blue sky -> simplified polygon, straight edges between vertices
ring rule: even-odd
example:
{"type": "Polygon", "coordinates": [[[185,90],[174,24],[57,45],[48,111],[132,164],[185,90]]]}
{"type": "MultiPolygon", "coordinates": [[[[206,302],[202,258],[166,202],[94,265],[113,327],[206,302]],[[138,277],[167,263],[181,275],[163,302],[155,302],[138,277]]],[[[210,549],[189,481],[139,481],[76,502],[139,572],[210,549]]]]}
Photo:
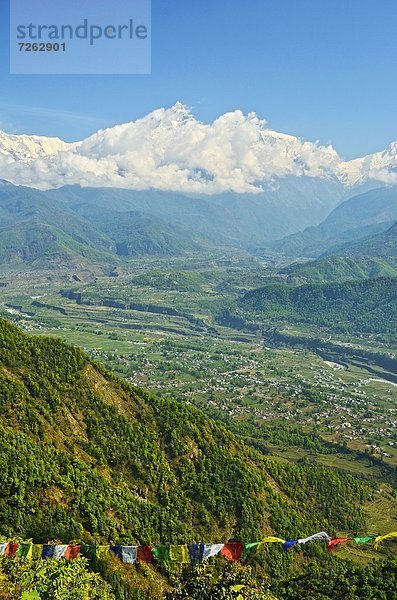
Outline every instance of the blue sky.
{"type": "Polygon", "coordinates": [[[254,111],[268,122],[271,128],[325,143],[331,143],[343,157],[350,158],[382,149],[397,137],[397,1],[390,0],[152,0],[152,74],[112,76],[9,75],[9,66],[7,1],[2,0],[0,11],[0,128],[6,131],[54,135],[70,140],[82,139],[99,128],[135,119],[158,107],[170,106],[179,100],[191,107],[196,118],[208,122],[225,112],[239,108],[246,112],[254,111]]]}

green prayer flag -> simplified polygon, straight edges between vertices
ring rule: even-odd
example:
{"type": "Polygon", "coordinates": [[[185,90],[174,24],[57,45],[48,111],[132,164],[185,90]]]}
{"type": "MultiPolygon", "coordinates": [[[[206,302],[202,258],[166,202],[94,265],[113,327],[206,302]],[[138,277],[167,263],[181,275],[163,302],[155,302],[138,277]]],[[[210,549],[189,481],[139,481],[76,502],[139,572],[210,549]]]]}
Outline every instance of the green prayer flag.
{"type": "Polygon", "coordinates": [[[363,544],[368,542],[374,540],[376,536],[365,536],[363,537],[353,537],[355,544],[363,544]]]}
{"type": "Polygon", "coordinates": [[[174,561],[180,563],[186,563],[190,562],[188,550],[187,545],[171,545],[170,548],[169,553],[169,557],[171,561],[174,561]]]}
{"type": "Polygon", "coordinates": [[[97,556],[97,547],[93,545],[89,544],[83,543],[81,547],[81,552],[85,557],[89,558],[93,558],[97,556]]]}
{"type": "Polygon", "coordinates": [[[243,559],[246,559],[248,555],[250,550],[254,548],[259,546],[262,543],[260,542],[255,542],[251,543],[246,543],[244,544],[243,555],[243,559]]]}
{"type": "Polygon", "coordinates": [[[32,559],[33,551],[33,546],[32,542],[22,542],[21,544],[20,542],[18,549],[16,553],[17,556],[28,559],[32,559]]]}
{"type": "Polygon", "coordinates": [[[152,553],[155,558],[160,562],[168,562],[170,559],[170,546],[168,545],[165,545],[161,546],[154,546],[152,549],[152,553]]]}

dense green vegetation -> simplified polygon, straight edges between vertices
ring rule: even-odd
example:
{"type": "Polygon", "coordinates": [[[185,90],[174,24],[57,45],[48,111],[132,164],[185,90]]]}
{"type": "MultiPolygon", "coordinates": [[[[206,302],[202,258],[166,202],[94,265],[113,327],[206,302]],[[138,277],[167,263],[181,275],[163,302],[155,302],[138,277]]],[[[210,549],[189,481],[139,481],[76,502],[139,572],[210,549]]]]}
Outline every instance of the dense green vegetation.
{"type": "Polygon", "coordinates": [[[4,520],[2,534],[33,537],[37,542],[45,537],[75,538],[89,532],[89,536],[119,542],[126,538],[143,542],[182,542],[193,535],[208,536],[221,532],[226,536],[231,516],[235,522],[234,535],[251,538],[260,536],[260,524],[263,520],[264,504],[255,498],[266,483],[260,472],[245,465],[243,456],[233,456],[233,439],[229,433],[192,409],[140,392],[133,392],[126,383],[114,381],[89,363],[81,350],[66,347],[58,340],[30,339],[2,322],[0,360],[4,369],[1,375],[1,411],[4,427],[1,433],[4,520]]]}
{"type": "Polygon", "coordinates": [[[395,560],[363,567],[348,561],[342,561],[337,558],[326,556],[319,561],[314,558],[298,571],[279,578],[270,578],[259,583],[250,569],[243,569],[238,565],[223,565],[214,570],[205,565],[185,568],[180,580],[169,596],[170,599],[212,600],[233,599],[271,600],[278,598],[294,600],[298,598],[303,600],[316,598],[322,600],[340,598],[347,600],[395,600],[397,596],[397,564],[395,560]]]}
{"type": "Polygon", "coordinates": [[[331,248],[327,253],[335,255],[338,254],[345,256],[371,256],[382,257],[390,262],[397,257],[397,225],[395,222],[392,227],[386,231],[354,242],[352,242],[331,248]]]}
{"type": "Polygon", "coordinates": [[[28,561],[16,558],[9,559],[5,558],[0,561],[0,600],[14,600],[18,599],[29,600],[117,600],[111,589],[111,586],[98,575],[88,570],[88,561],[80,556],[79,558],[71,562],[61,560],[57,561],[28,561]]]}
{"type": "Polygon", "coordinates": [[[366,280],[324,284],[310,284],[299,286],[293,286],[286,284],[271,284],[257,290],[248,293],[242,298],[240,305],[244,310],[260,314],[265,319],[288,319],[292,321],[311,323],[326,327],[331,331],[344,332],[395,332],[397,328],[397,278],[375,278],[366,280]]]}
{"type": "Polygon", "coordinates": [[[184,599],[199,600],[277,600],[269,590],[269,583],[265,578],[259,581],[250,567],[222,562],[212,566],[207,564],[185,567],[172,590],[166,596],[167,600],[180,600],[184,599]]]}
{"type": "Polygon", "coordinates": [[[335,557],[328,557],[328,559],[319,561],[313,560],[300,572],[277,581],[271,581],[271,589],[277,597],[290,600],[300,599],[307,600],[314,598],[325,599],[342,598],[348,600],[358,599],[363,600],[395,600],[397,596],[397,564],[395,560],[381,563],[377,562],[365,567],[346,561],[342,561],[335,557]]]}
{"type": "Polygon", "coordinates": [[[347,280],[386,277],[397,277],[397,265],[394,257],[387,258],[383,258],[364,256],[334,256],[303,263],[294,263],[283,269],[279,272],[283,276],[287,276],[288,281],[304,283],[316,283],[339,282],[347,280]]]}
{"type": "MultiPolygon", "coordinates": [[[[53,539],[124,543],[179,543],[233,539],[246,541],[259,539],[263,533],[273,531],[282,536],[291,537],[318,529],[326,529],[332,534],[341,530],[360,530],[366,527],[362,504],[372,496],[372,487],[365,481],[315,465],[282,464],[247,446],[224,427],[193,408],[134,389],[89,361],[84,353],[55,339],[30,337],[6,321],[0,320],[0,463],[2,471],[2,488],[0,502],[0,534],[4,536],[32,537],[35,543],[53,539]]],[[[138,598],[135,590],[151,580],[155,598],[161,597],[161,587],[151,567],[143,579],[140,571],[110,565],[97,565],[118,598],[138,598]]],[[[279,576],[290,564],[290,557],[273,548],[266,555],[267,568],[272,577],[279,576]]],[[[310,551],[325,554],[320,545],[310,551]]],[[[12,573],[6,576],[13,585],[12,573]]]]}

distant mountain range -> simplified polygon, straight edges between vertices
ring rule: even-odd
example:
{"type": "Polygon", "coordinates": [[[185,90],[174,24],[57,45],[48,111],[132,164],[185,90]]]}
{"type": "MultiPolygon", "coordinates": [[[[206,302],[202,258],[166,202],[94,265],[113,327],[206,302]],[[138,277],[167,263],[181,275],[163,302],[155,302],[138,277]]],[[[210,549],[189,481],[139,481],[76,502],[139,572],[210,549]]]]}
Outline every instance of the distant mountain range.
{"type": "MultiPolygon", "coordinates": [[[[21,224],[0,243],[0,260],[11,262],[17,257],[27,260],[38,260],[45,247],[62,248],[61,254],[80,256],[88,234],[97,238],[88,244],[92,251],[120,255],[147,253],[171,255],[209,245],[227,245],[255,252],[262,247],[293,257],[316,257],[337,245],[383,231],[397,219],[393,191],[377,187],[397,183],[397,142],[383,152],[344,162],[331,146],[324,146],[271,130],[253,113],[245,115],[239,110],[222,115],[211,124],[200,123],[181,102],[168,109],[159,109],[136,121],[99,131],[83,141],[68,143],[56,138],[31,135],[16,135],[0,132],[0,178],[20,187],[26,200],[27,188],[32,188],[31,196],[36,203],[40,189],[46,209],[36,218],[33,229],[23,232],[21,224]],[[50,217],[59,208],[71,226],[65,230],[65,221],[50,217]],[[346,200],[359,192],[366,192],[357,199],[346,200]],[[77,233],[88,219],[83,236],[77,233]],[[47,227],[58,228],[60,222],[62,235],[47,227]],[[123,224],[117,221],[123,212],[123,224]]],[[[1,226],[11,222],[9,214],[1,226]]],[[[3,219],[5,197],[2,193],[3,219]]]]}
{"type": "MultiPolygon", "coordinates": [[[[54,268],[72,266],[83,271],[107,270],[127,257],[136,255],[179,256],[189,253],[225,247],[254,251],[258,245],[269,244],[272,250],[292,257],[361,256],[385,258],[395,255],[395,229],[385,233],[397,220],[397,188],[380,188],[352,198],[337,206],[320,225],[286,237],[276,242],[270,241],[276,234],[290,229],[310,217],[310,209],[297,211],[295,206],[287,208],[286,197],[291,194],[299,195],[302,205],[306,199],[301,184],[306,184],[308,193],[316,191],[317,197],[321,198],[321,192],[331,198],[333,189],[336,195],[340,189],[317,180],[316,189],[312,187],[313,181],[285,178],[283,184],[284,197],[279,189],[273,198],[264,194],[221,194],[197,197],[155,190],[140,191],[111,188],[88,188],[73,186],[44,191],[0,181],[0,264],[12,265],[27,264],[36,268],[54,268]],[[384,232],[384,237],[371,237],[384,232]]],[[[393,275],[388,266],[367,261],[356,268],[368,275],[393,275]]],[[[308,275],[308,266],[296,265],[287,269],[286,274],[298,277],[308,275]]],[[[328,261],[325,268],[328,273],[335,271],[336,280],[342,264],[328,261]]],[[[345,264],[342,271],[353,272],[352,265],[345,264]]]]}
{"type": "Polygon", "coordinates": [[[374,189],[353,197],[343,202],[332,211],[325,220],[317,226],[307,228],[303,231],[284,238],[271,244],[271,249],[292,257],[318,257],[322,255],[348,255],[352,254],[375,255],[373,249],[371,252],[366,241],[356,247],[356,251],[349,250],[350,246],[358,240],[363,240],[373,235],[384,232],[392,226],[397,219],[397,186],[374,189]]]}
{"type": "Polygon", "coordinates": [[[72,268],[84,271],[107,270],[117,264],[124,257],[136,255],[157,255],[161,256],[178,255],[204,248],[204,241],[200,241],[194,233],[169,224],[157,217],[134,211],[117,212],[81,202],[73,207],[63,200],[62,190],[56,191],[56,197],[49,197],[44,192],[22,186],[17,186],[4,182],[0,183],[0,264],[16,267],[21,264],[37,268],[72,268]]]}
{"type": "Polygon", "coordinates": [[[172,225],[186,228],[197,234],[211,239],[218,245],[228,245],[247,248],[284,235],[303,227],[314,221],[319,221],[327,215],[331,209],[343,199],[344,192],[339,183],[309,178],[285,177],[276,190],[270,190],[257,194],[224,193],[211,195],[191,195],[155,190],[129,190],[113,188],[88,188],[77,186],[66,186],[57,190],[48,190],[45,194],[54,201],[68,202],[68,206],[79,212],[80,204],[89,204],[94,208],[99,207],[120,212],[137,211],[160,218],[172,225]]]}
{"type": "MultiPolygon", "coordinates": [[[[384,256],[390,246],[383,244],[383,255],[355,243],[378,244],[364,239],[385,232],[397,221],[397,186],[390,186],[397,174],[397,142],[383,152],[350,161],[342,161],[332,147],[324,147],[270,130],[255,114],[243,115],[240,110],[223,115],[209,125],[198,122],[184,106],[179,103],[169,109],[159,109],[136,121],[100,131],[81,142],[67,143],[57,138],[0,133],[0,228],[0,260],[2,264],[26,263],[39,267],[72,264],[82,269],[109,265],[125,257],[142,254],[172,256],[210,248],[229,246],[260,254],[262,248],[293,258],[316,258],[329,255],[384,256]]],[[[383,274],[383,265],[366,265],[363,270],[383,274]]]]}
{"type": "Polygon", "coordinates": [[[16,186],[4,180],[0,183],[0,263],[13,266],[23,263],[39,268],[55,268],[73,265],[80,270],[107,269],[125,257],[139,255],[174,256],[222,246],[246,249],[261,243],[278,234],[290,231],[295,224],[303,225],[315,212],[315,203],[320,213],[328,212],[322,199],[340,198],[340,187],[328,182],[295,178],[285,178],[282,188],[271,194],[218,194],[210,197],[205,195],[194,197],[173,192],[128,190],[113,188],[92,188],[73,186],[44,191],[24,186],[16,186]],[[301,209],[295,206],[286,209],[287,198],[290,194],[300,198],[301,209]]]}
{"type": "Polygon", "coordinates": [[[394,223],[390,228],[385,231],[375,235],[363,238],[358,241],[348,242],[339,246],[335,246],[329,250],[326,254],[339,255],[352,257],[355,256],[380,257],[385,258],[397,258],[397,223],[394,223]]]}

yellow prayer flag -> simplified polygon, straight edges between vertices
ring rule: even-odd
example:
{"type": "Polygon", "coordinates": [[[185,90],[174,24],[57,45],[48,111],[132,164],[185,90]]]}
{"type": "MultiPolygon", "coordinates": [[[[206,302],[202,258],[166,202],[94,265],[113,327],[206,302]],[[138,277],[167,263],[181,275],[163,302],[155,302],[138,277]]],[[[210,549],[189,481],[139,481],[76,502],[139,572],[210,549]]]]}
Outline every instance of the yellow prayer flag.
{"type": "Polygon", "coordinates": [[[265,543],[284,543],[285,541],[285,540],[278,537],[272,536],[267,536],[263,538],[260,543],[262,544],[265,543]]]}
{"type": "Polygon", "coordinates": [[[189,560],[189,555],[187,545],[171,545],[170,547],[169,554],[170,560],[173,561],[180,563],[188,563],[190,559],[189,560]]]}
{"type": "Polygon", "coordinates": [[[375,549],[377,549],[380,543],[385,540],[390,538],[397,537],[397,531],[393,531],[395,532],[391,532],[382,536],[378,536],[375,538],[374,545],[375,549]]]}
{"type": "Polygon", "coordinates": [[[32,551],[32,558],[35,559],[41,559],[42,557],[43,544],[33,544],[32,551]]]}

